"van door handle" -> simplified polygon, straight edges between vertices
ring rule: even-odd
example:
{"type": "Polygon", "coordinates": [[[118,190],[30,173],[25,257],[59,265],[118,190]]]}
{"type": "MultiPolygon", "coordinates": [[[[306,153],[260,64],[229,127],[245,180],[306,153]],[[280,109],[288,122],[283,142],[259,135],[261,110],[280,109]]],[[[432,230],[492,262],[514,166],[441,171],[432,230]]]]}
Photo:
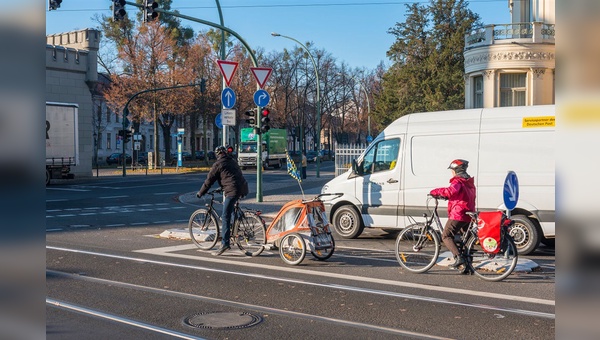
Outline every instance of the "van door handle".
{"type": "Polygon", "coordinates": [[[391,178],[389,179],[388,179],[387,183],[393,184],[391,183],[397,183],[398,181],[398,180],[391,178]]]}

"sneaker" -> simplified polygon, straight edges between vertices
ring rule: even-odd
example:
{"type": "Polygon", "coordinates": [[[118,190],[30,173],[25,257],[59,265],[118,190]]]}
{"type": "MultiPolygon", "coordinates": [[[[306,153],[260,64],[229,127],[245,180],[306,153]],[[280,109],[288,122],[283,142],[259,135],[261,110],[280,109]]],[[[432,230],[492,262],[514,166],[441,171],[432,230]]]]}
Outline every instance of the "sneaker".
{"type": "Polygon", "coordinates": [[[219,256],[221,255],[226,251],[231,249],[230,246],[222,246],[222,247],[218,249],[215,253],[212,254],[215,256],[219,256]]]}
{"type": "Polygon", "coordinates": [[[449,267],[455,268],[459,267],[459,266],[464,264],[465,262],[464,258],[460,255],[454,257],[455,260],[454,263],[450,264],[449,267]]]}

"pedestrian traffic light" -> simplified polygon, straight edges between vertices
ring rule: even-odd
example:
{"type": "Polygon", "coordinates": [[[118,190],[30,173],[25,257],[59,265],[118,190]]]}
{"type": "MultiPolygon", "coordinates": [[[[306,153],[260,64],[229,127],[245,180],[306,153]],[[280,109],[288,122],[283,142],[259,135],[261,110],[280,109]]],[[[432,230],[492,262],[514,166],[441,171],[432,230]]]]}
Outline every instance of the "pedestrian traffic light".
{"type": "Polygon", "coordinates": [[[154,11],[158,6],[158,2],[151,0],[145,0],[145,5],[143,9],[144,13],[144,22],[148,22],[152,21],[158,17],[158,12],[154,11]]]}
{"type": "Polygon", "coordinates": [[[61,8],[60,7],[62,0],[49,0],[48,5],[49,12],[51,10],[55,10],[59,8],[61,8]]]}
{"type": "Polygon", "coordinates": [[[256,127],[257,125],[257,121],[256,112],[253,110],[248,110],[250,111],[246,111],[245,114],[247,116],[246,121],[250,126],[251,127],[256,127]]]}
{"type": "Polygon", "coordinates": [[[269,113],[270,115],[270,110],[267,108],[261,108],[261,133],[266,133],[270,128],[269,121],[270,123],[269,113]]]}
{"type": "Polygon", "coordinates": [[[113,20],[115,21],[119,21],[124,19],[126,15],[125,7],[126,1],[124,0],[113,0],[113,20]]]}

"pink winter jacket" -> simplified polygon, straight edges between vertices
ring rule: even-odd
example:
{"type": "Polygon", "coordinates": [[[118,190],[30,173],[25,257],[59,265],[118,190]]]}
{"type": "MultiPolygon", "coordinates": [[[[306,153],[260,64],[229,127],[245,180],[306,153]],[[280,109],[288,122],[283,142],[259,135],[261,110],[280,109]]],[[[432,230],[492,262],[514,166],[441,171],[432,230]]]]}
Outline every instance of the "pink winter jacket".
{"type": "Polygon", "coordinates": [[[454,220],[469,222],[471,219],[465,212],[475,212],[475,206],[476,190],[473,176],[467,179],[459,176],[455,176],[450,179],[450,186],[446,188],[438,188],[431,190],[430,194],[434,196],[441,196],[448,199],[448,218],[454,220]]]}

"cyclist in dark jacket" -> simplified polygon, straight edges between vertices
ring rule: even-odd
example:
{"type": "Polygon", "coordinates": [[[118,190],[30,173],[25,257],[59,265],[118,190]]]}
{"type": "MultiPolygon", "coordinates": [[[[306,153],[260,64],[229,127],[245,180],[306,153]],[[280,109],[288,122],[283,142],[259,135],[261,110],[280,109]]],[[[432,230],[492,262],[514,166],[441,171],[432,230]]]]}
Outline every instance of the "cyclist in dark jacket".
{"type": "Polygon", "coordinates": [[[464,264],[465,260],[459,253],[458,249],[454,241],[454,235],[462,231],[466,230],[471,219],[465,212],[475,212],[475,207],[476,189],[474,183],[474,178],[467,174],[468,161],[460,159],[453,160],[448,168],[452,170],[453,177],[450,180],[450,186],[431,190],[430,194],[433,196],[440,196],[448,199],[448,219],[445,225],[442,235],[442,240],[446,247],[450,250],[454,257],[455,262],[449,266],[453,267],[457,267],[464,264]]]}
{"type": "Polygon", "coordinates": [[[213,254],[217,256],[230,249],[231,223],[231,218],[235,204],[240,198],[248,195],[248,185],[238,164],[226,147],[218,146],[215,151],[217,159],[211,168],[203,185],[197,194],[198,198],[202,197],[211,187],[217,181],[223,190],[224,198],[222,216],[221,214],[222,224],[221,237],[222,235],[221,247],[213,254]]]}

